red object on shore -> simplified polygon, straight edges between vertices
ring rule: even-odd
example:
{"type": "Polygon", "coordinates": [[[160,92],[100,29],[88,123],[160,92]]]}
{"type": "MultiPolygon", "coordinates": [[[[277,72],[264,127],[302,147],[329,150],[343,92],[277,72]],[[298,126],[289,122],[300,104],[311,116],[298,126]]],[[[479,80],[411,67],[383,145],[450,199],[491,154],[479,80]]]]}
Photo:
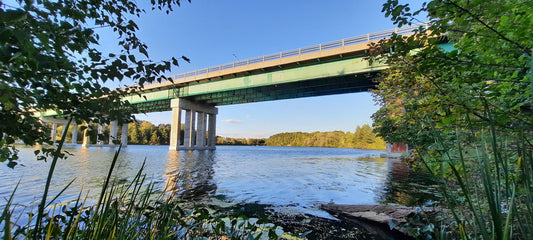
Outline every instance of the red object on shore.
{"type": "Polygon", "coordinates": [[[407,150],[407,145],[403,143],[393,143],[391,148],[391,152],[406,152],[407,150]]]}

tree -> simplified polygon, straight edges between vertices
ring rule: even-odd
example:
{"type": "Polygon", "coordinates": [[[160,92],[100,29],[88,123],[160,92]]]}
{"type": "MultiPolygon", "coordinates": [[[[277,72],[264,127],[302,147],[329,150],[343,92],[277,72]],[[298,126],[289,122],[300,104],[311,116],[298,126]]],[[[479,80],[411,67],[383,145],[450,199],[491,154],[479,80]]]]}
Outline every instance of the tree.
{"type": "Polygon", "coordinates": [[[372,128],[366,123],[363,127],[357,126],[357,130],[354,134],[347,132],[340,131],[324,132],[302,133],[304,132],[282,133],[276,134],[265,140],[265,144],[271,146],[296,146],[319,147],[355,148],[368,149],[385,149],[385,143],[382,139],[378,137],[372,132],[372,128]]]}
{"type": "Polygon", "coordinates": [[[530,68],[533,45],[531,23],[531,2],[518,0],[508,1],[461,1],[439,0],[430,2],[414,13],[410,12],[409,6],[400,4],[396,1],[388,1],[383,8],[399,27],[411,23],[420,14],[426,12],[430,21],[428,28],[421,26],[416,34],[409,36],[394,35],[390,41],[383,41],[374,47],[374,52],[379,53],[394,49],[393,54],[379,55],[378,61],[383,61],[391,66],[379,80],[378,90],[374,92],[376,99],[383,106],[373,117],[379,132],[388,142],[398,142],[399,138],[408,139],[409,135],[422,134],[421,139],[411,143],[421,145],[425,140],[423,131],[432,125],[419,124],[418,119],[426,119],[439,128],[452,127],[466,123],[459,116],[470,112],[477,121],[490,121],[484,116],[485,106],[489,107],[494,117],[491,121],[495,121],[502,127],[510,123],[532,126],[531,115],[532,97],[531,80],[527,73],[530,68]],[[453,44],[454,50],[446,50],[437,44],[445,39],[453,44]],[[414,48],[419,48],[415,55],[411,53],[414,48]]]}
{"type": "Polygon", "coordinates": [[[141,132],[139,129],[138,122],[135,121],[135,122],[130,123],[128,127],[128,143],[131,144],[142,144],[143,142],[143,140],[141,132]]]}
{"type": "Polygon", "coordinates": [[[160,133],[156,130],[157,131],[153,131],[150,137],[149,145],[160,145],[160,141],[161,141],[159,134],[157,133],[160,133]]]}
{"type": "MultiPolygon", "coordinates": [[[[52,110],[74,120],[80,124],[82,121],[104,123],[117,119],[124,123],[132,118],[127,113],[135,110],[129,103],[120,101],[120,96],[133,93],[146,83],[165,80],[164,74],[179,63],[175,57],[167,61],[156,62],[149,59],[148,48],[137,36],[138,27],[134,20],[141,17],[145,10],[141,8],[133,0],[71,1],[54,1],[50,0],[28,1],[17,0],[12,3],[0,2],[0,101],[0,162],[8,161],[8,167],[16,166],[17,152],[12,144],[18,139],[29,145],[50,142],[50,137],[43,130],[43,125],[34,114],[41,111],[52,110]],[[110,28],[116,34],[119,52],[104,54],[99,45],[98,28],[110,28]],[[120,81],[127,78],[137,83],[139,87],[126,87],[122,89],[109,89],[103,85],[108,81],[120,81]]],[[[152,0],[152,9],[159,9],[168,13],[176,6],[180,4],[180,0],[152,0]]]]}
{"type": "Polygon", "coordinates": [[[381,107],[373,116],[376,131],[389,142],[407,141],[411,148],[415,148],[420,163],[437,176],[442,178],[444,199],[447,208],[451,210],[456,225],[448,227],[462,230],[462,237],[502,239],[515,237],[527,239],[533,237],[533,219],[531,212],[533,200],[533,161],[532,157],[533,119],[533,79],[531,71],[533,42],[533,2],[520,0],[434,0],[424,4],[422,8],[413,12],[407,4],[401,4],[396,0],[388,0],[382,9],[399,27],[414,23],[422,14],[426,14],[430,24],[420,26],[414,34],[407,36],[393,35],[391,39],[372,45],[373,56],[368,59],[386,62],[390,67],[380,76],[378,87],[373,93],[381,107]],[[513,205],[513,209],[506,215],[504,207],[513,205]],[[519,198],[513,198],[515,191],[524,194],[519,198]]]}
{"type": "Polygon", "coordinates": [[[147,121],[142,121],[139,128],[141,135],[142,140],[141,144],[150,144],[151,140],[152,133],[156,131],[156,130],[155,126],[151,123],[147,121]]]}

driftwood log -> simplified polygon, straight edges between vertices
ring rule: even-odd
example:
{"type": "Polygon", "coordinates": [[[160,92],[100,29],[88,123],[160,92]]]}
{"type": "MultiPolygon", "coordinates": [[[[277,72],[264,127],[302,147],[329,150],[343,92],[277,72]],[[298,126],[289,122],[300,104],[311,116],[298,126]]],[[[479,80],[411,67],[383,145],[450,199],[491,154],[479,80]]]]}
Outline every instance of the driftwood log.
{"type": "Polygon", "coordinates": [[[341,217],[346,220],[350,220],[364,228],[381,239],[404,239],[409,238],[410,234],[408,230],[402,226],[403,223],[407,223],[414,214],[421,214],[422,210],[426,214],[436,215],[440,211],[438,208],[428,207],[421,209],[418,207],[409,207],[398,205],[349,205],[328,204],[320,206],[322,209],[337,217],[341,217]]]}

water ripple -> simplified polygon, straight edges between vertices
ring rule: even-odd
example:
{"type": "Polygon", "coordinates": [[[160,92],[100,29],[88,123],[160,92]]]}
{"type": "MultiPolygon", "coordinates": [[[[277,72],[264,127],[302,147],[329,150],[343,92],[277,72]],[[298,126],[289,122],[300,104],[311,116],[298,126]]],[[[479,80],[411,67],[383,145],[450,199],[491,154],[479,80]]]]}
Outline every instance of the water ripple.
{"type": "MultiPolygon", "coordinates": [[[[220,195],[229,200],[287,206],[292,205],[307,209],[319,204],[330,202],[352,204],[368,204],[377,202],[378,194],[382,192],[390,170],[386,160],[378,157],[381,152],[375,151],[352,149],[277,147],[240,147],[220,146],[214,151],[168,151],[168,146],[129,146],[122,150],[114,176],[117,181],[126,182],[131,180],[145,160],[145,174],[161,189],[172,189],[182,197],[194,199],[220,195]]],[[[67,150],[75,155],[59,162],[53,180],[51,193],[57,193],[70,181],[75,178],[73,185],[59,200],[68,201],[76,198],[82,189],[89,192],[89,198],[96,197],[108,171],[115,149],[105,148],[88,148],[72,147],[67,150]]],[[[35,204],[41,195],[50,162],[37,162],[33,155],[34,148],[22,148],[19,155],[26,166],[9,169],[4,165],[0,166],[0,205],[8,198],[18,180],[22,180],[14,202],[27,205],[35,204]]]]}

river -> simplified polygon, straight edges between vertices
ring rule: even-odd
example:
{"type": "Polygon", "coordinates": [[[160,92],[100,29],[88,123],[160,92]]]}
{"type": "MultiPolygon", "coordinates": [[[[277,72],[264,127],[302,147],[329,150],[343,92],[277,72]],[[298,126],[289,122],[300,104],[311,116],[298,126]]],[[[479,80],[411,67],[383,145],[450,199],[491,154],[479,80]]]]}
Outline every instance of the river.
{"type": "MultiPolygon", "coordinates": [[[[349,204],[371,204],[403,201],[411,195],[397,189],[409,174],[404,165],[397,161],[379,157],[382,151],[351,149],[295,147],[239,146],[218,146],[216,150],[208,151],[169,151],[167,146],[149,146],[131,145],[122,149],[114,176],[121,183],[132,179],[145,160],[146,163],[145,173],[151,181],[155,182],[158,189],[172,189],[185,198],[195,201],[210,199],[223,199],[230,202],[266,204],[282,209],[326,217],[328,214],[318,209],[317,205],[326,203],[349,204]]],[[[116,149],[111,148],[68,146],[64,149],[73,155],[59,161],[52,181],[51,196],[55,196],[69,182],[74,180],[73,184],[57,199],[56,203],[72,201],[77,198],[81,189],[94,203],[108,171],[116,149]]],[[[0,205],[4,205],[16,185],[20,181],[14,200],[18,209],[27,212],[28,208],[35,210],[43,190],[50,161],[36,161],[33,152],[38,148],[20,147],[20,164],[11,170],[4,164],[0,166],[0,205]]]]}

